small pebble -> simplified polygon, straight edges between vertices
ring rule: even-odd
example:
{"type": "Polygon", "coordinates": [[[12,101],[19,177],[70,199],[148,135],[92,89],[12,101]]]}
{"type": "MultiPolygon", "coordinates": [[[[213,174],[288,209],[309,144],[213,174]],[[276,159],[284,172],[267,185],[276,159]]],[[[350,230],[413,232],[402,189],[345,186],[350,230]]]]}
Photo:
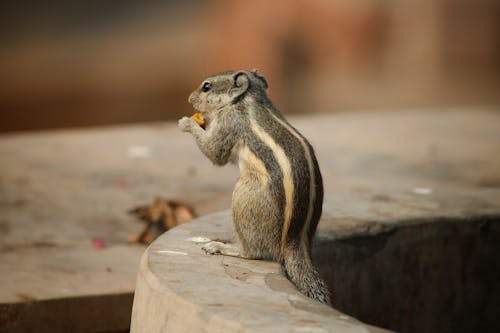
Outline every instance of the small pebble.
{"type": "Polygon", "coordinates": [[[150,147],[145,145],[131,145],[133,146],[129,146],[127,152],[129,157],[132,158],[148,158],[152,155],[150,147]]]}
{"type": "Polygon", "coordinates": [[[413,191],[413,193],[421,195],[428,195],[432,194],[433,190],[430,188],[414,188],[413,191]]]}
{"type": "Polygon", "coordinates": [[[211,241],[209,238],[203,237],[190,237],[192,238],[188,238],[187,240],[195,243],[207,243],[211,241]]]}

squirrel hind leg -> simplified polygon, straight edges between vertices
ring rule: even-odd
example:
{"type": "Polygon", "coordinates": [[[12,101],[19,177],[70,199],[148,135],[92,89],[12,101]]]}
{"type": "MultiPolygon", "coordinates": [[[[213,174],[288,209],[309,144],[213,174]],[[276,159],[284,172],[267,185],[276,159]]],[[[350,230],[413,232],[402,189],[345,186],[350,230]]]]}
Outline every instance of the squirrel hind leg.
{"type": "Polygon", "coordinates": [[[223,255],[243,258],[247,259],[251,259],[251,257],[242,251],[241,247],[235,244],[227,244],[217,241],[212,241],[202,246],[202,250],[203,250],[208,254],[219,254],[223,255]]]}

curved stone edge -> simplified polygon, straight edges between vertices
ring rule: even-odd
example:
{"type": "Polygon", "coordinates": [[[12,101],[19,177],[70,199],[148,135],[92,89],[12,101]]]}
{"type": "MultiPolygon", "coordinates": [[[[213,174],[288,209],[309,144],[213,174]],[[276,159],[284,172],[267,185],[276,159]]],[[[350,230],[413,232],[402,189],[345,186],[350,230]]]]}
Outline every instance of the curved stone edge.
{"type": "Polygon", "coordinates": [[[131,332],[160,332],[164,331],[187,332],[219,332],[223,330],[245,332],[387,332],[388,331],[365,324],[334,309],[314,301],[300,294],[290,282],[286,279],[277,263],[220,256],[206,255],[201,249],[203,237],[209,239],[228,239],[232,233],[232,224],[229,210],[205,216],[180,226],[166,233],[156,240],[143,254],[138,275],[131,321],[131,332]]]}
{"type": "Polygon", "coordinates": [[[184,330],[201,331],[202,324],[196,315],[197,310],[195,305],[185,301],[179,297],[167,287],[163,288],[159,281],[148,268],[149,250],[146,250],[141,259],[134,297],[134,302],[131,321],[131,332],[156,332],[167,331],[171,327],[180,327],[184,330]]]}
{"type": "Polygon", "coordinates": [[[409,190],[404,191],[365,191],[358,193],[337,192],[334,196],[325,197],[322,217],[318,227],[317,235],[333,240],[349,238],[353,236],[372,236],[391,231],[403,226],[421,225],[438,221],[451,222],[471,220],[480,217],[500,216],[500,191],[496,189],[464,189],[460,190],[440,189],[434,189],[431,194],[421,195],[409,190]]]}

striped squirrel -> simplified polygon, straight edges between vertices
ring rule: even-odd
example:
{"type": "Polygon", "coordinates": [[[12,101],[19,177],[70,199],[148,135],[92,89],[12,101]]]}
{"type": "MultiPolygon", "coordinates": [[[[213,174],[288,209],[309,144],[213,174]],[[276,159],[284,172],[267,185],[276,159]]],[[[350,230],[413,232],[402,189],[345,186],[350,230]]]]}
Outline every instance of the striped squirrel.
{"type": "Polygon", "coordinates": [[[209,77],[190,95],[189,101],[205,120],[205,130],[193,118],[183,117],[178,124],[182,131],[191,133],[202,152],[216,165],[224,165],[230,162],[239,166],[240,176],[234,188],[232,199],[232,214],[239,246],[217,242],[206,243],[203,248],[208,253],[215,253],[252,259],[267,259],[280,262],[289,278],[303,294],[326,304],[331,304],[328,289],[312,265],[310,255],[312,239],[322,212],[323,192],[322,177],[311,145],[283,116],[275,107],[267,95],[268,85],[264,77],[254,71],[229,71],[209,77]]]}

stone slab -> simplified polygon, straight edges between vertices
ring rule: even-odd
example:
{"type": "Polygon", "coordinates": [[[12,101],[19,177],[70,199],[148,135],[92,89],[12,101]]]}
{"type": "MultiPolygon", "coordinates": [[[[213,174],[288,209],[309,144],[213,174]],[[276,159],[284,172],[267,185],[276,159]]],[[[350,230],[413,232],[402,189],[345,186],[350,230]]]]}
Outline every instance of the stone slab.
{"type": "MultiPolygon", "coordinates": [[[[252,332],[376,332],[383,330],[362,323],[355,319],[326,306],[310,300],[299,293],[285,277],[277,263],[220,256],[211,256],[204,253],[200,247],[209,239],[231,239],[234,233],[230,210],[199,218],[166,233],[156,240],[143,255],[139,272],[133,309],[131,332],[181,331],[190,332],[214,332],[225,330],[252,332]],[[188,326],[185,319],[190,317],[188,326]]],[[[398,228],[446,221],[451,224],[461,220],[489,216],[500,219],[500,191],[483,193],[435,193],[428,195],[409,193],[384,194],[384,200],[380,200],[381,194],[375,194],[376,200],[362,193],[333,195],[325,202],[323,218],[320,222],[318,236],[323,244],[353,237],[360,238],[379,235],[398,228]],[[470,197],[474,198],[469,205],[462,206],[470,197]],[[393,213],[387,217],[385,209],[393,213]]],[[[313,258],[318,262],[323,258],[313,258]]]]}
{"type": "Polygon", "coordinates": [[[148,249],[142,257],[137,284],[132,315],[131,332],[216,332],[227,331],[250,332],[384,332],[384,330],[364,325],[358,321],[327,306],[310,300],[298,292],[282,273],[279,264],[272,262],[248,260],[223,256],[211,256],[204,253],[196,239],[201,237],[213,239],[230,236],[232,232],[230,212],[226,211],[222,213],[205,216],[176,228],[158,238],[148,249]]]}
{"type": "MultiPolygon", "coordinates": [[[[320,118],[318,122],[304,124],[303,130],[314,144],[323,168],[327,194],[324,205],[324,213],[318,229],[319,245],[355,237],[360,238],[386,234],[394,229],[437,223],[459,223],[484,219],[500,219],[500,189],[497,185],[498,157],[494,152],[500,148],[498,114],[492,114],[488,125],[483,127],[465,115],[447,114],[432,115],[425,114],[396,119],[384,116],[385,123],[373,123],[373,118],[358,119],[355,126],[335,127],[334,123],[344,116],[320,118]],[[315,137],[311,128],[306,125],[314,126],[316,133],[332,132],[331,137],[339,136],[345,140],[330,141],[328,136],[315,137]],[[480,139],[486,132],[491,133],[485,143],[480,139]],[[353,127],[363,134],[352,134],[353,127]]],[[[143,255],[138,276],[132,319],[131,332],[145,332],[166,330],[192,332],[200,331],[213,332],[224,330],[250,332],[368,332],[382,330],[303,297],[284,276],[276,263],[207,255],[200,249],[204,239],[231,239],[233,232],[230,210],[202,217],[168,232],[155,241],[143,255]]]]}

